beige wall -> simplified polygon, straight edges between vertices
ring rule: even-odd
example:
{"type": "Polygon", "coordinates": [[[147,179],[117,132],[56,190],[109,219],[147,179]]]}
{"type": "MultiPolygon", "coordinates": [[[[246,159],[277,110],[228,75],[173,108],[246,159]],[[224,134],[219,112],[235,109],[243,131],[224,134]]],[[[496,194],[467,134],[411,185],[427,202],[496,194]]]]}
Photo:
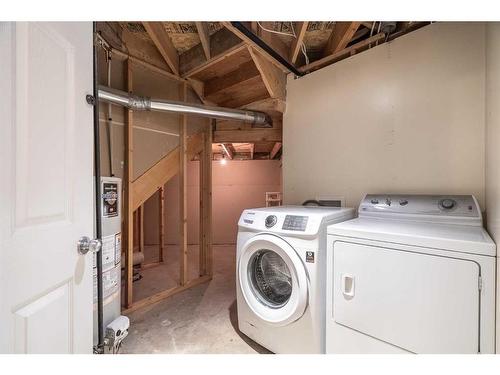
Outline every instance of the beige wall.
{"type": "MultiPolygon", "coordinates": [[[[213,183],[212,192],[213,202],[213,243],[218,244],[232,244],[236,242],[237,224],[241,212],[246,208],[265,206],[265,191],[281,191],[281,162],[277,160],[255,160],[253,161],[228,161],[226,165],[222,165],[217,161],[213,162],[212,173],[213,183]]],[[[198,244],[199,216],[199,164],[196,160],[188,164],[188,184],[187,188],[188,208],[188,244],[198,244]]],[[[165,187],[165,203],[166,213],[165,226],[166,244],[178,244],[179,212],[178,178],[174,177],[165,187]]],[[[155,194],[145,205],[145,214],[144,227],[146,244],[158,244],[158,198],[155,194]]]]}
{"type": "Polygon", "coordinates": [[[485,74],[485,25],[478,23],[437,23],[352,57],[296,80],[289,80],[287,88],[287,110],[284,117],[283,182],[285,203],[299,203],[318,194],[344,196],[347,206],[357,206],[364,193],[398,192],[407,193],[474,193],[484,210],[485,74]]]}
{"type": "MultiPolygon", "coordinates": [[[[500,240],[500,107],[498,103],[500,102],[500,23],[489,23],[486,27],[486,198],[487,220],[487,229],[497,244],[500,240]]],[[[497,279],[497,353],[500,353],[500,284],[497,279]]],[[[500,275],[500,264],[497,260],[497,275],[500,275]]]]}

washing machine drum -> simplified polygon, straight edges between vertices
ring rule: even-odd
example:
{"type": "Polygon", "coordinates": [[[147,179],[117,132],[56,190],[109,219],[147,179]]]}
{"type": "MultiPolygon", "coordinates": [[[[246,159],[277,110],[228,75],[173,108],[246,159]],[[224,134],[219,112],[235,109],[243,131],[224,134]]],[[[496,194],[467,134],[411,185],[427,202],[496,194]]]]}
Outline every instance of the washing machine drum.
{"type": "Polygon", "coordinates": [[[264,249],[255,253],[250,263],[249,273],[251,278],[252,285],[258,296],[260,296],[271,306],[276,307],[280,307],[287,303],[292,293],[292,278],[290,270],[283,259],[276,253],[268,249],[264,249]]]}
{"type": "Polygon", "coordinates": [[[238,268],[240,289],[249,307],[259,318],[273,325],[283,325],[291,323],[302,316],[307,306],[308,292],[307,274],[304,266],[295,250],[284,240],[274,235],[262,234],[251,239],[243,246],[240,256],[238,268]]]}

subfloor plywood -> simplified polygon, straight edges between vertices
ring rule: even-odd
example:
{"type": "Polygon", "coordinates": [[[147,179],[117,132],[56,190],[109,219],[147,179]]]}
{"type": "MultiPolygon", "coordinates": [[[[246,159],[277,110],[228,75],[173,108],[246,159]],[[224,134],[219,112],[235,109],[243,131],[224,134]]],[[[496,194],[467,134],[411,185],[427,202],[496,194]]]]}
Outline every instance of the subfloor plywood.
{"type": "MultiPolygon", "coordinates": [[[[125,340],[120,353],[133,354],[131,353],[152,354],[160,353],[167,354],[202,354],[206,353],[219,354],[269,353],[266,349],[257,344],[238,331],[237,320],[235,280],[235,256],[236,250],[234,245],[214,246],[214,275],[212,281],[184,291],[154,305],[132,312],[129,316],[131,323],[129,335],[125,340]]],[[[150,275],[149,280],[154,280],[153,272],[163,272],[159,266],[148,270],[150,275]]],[[[196,253],[197,246],[189,246],[190,253],[196,253]]],[[[137,289],[134,284],[134,294],[137,289]]]]}

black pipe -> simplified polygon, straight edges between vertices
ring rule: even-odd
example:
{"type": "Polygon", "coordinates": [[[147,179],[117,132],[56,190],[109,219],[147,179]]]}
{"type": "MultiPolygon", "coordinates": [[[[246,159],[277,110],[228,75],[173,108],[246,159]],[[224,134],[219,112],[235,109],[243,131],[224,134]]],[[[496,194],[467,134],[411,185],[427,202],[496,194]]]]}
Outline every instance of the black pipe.
{"type": "Polygon", "coordinates": [[[284,58],[280,55],[266,43],[256,35],[250,30],[245,27],[242,22],[231,22],[231,25],[238,29],[241,32],[250,39],[256,44],[263,49],[272,57],[279,63],[287,68],[291,72],[297,76],[304,76],[305,74],[304,72],[300,72],[297,68],[284,58]]]}
{"type": "MultiPolygon", "coordinates": [[[[93,45],[93,118],[94,144],[94,164],[95,186],[95,196],[96,200],[95,204],[96,232],[96,238],[102,241],[101,202],[101,187],[100,148],[99,110],[98,89],[99,84],[98,79],[98,55],[95,41],[96,29],[96,22],[93,22],[93,33],[92,37],[93,45]]],[[[97,295],[98,339],[98,344],[94,352],[101,355],[104,351],[104,337],[103,314],[103,295],[102,272],[102,250],[96,253],[97,277],[97,295]]]]}

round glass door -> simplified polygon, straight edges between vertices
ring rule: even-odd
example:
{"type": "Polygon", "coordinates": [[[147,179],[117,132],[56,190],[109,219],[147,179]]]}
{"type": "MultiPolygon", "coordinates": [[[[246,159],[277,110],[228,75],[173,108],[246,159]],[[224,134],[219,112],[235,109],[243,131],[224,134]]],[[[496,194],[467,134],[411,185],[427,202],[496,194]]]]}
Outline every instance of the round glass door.
{"type": "Polygon", "coordinates": [[[260,234],[250,239],[243,245],[238,262],[238,283],[243,296],[248,306],[259,318],[273,325],[283,325],[291,323],[302,316],[307,306],[308,294],[308,282],[305,268],[300,258],[294,249],[282,238],[269,234],[260,234]]]}
{"type": "Polygon", "coordinates": [[[288,302],[292,293],[292,278],[291,273],[285,261],[276,253],[266,248],[255,253],[249,263],[248,270],[249,276],[254,293],[262,302],[273,308],[280,308],[288,302]]]}

